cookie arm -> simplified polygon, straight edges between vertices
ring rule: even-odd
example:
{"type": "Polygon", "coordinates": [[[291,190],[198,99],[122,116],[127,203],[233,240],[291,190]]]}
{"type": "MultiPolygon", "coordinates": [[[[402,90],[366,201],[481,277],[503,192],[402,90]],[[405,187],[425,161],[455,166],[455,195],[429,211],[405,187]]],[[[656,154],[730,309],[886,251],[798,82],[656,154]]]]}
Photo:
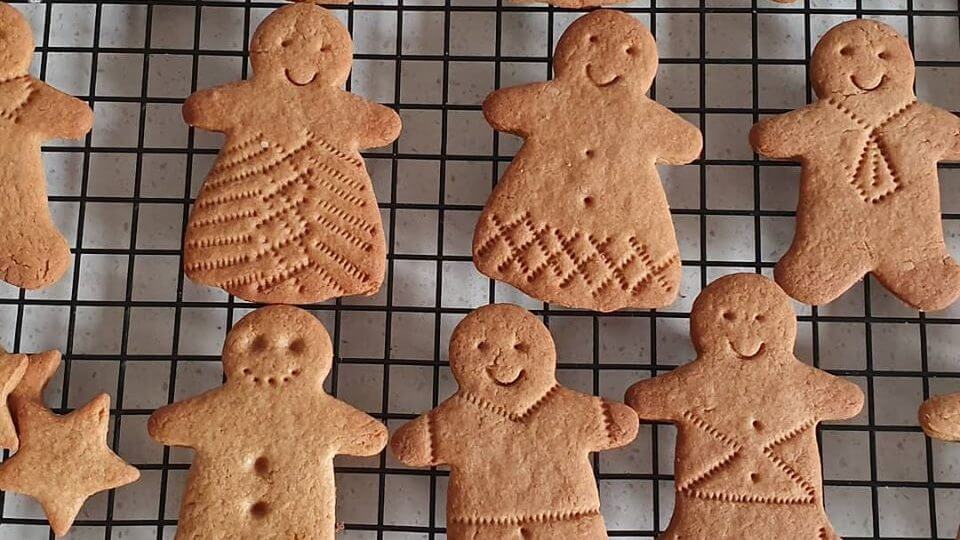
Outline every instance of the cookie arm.
{"type": "Polygon", "coordinates": [[[639,430],[639,419],[637,413],[631,408],[624,404],[601,399],[600,408],[603,430],[599,438],[599,443],[594,450],[599,451],[618,448],[628,445],[635,439],[639,430]]]}
{"type": "Polygon", "coordinates": [[[233,108],[238,100],[237,91],[241,83],[237,83],[198,91],[187,98],[182,108],[182,113],[184,120],[188,125],[208,131],[219,132],[225,132],[233,123],[233,108]]]}
{"type": "Polygon", "coordinates": [[[675,422],[685,409],[685,399],[681,381],[676,371],[637,382],[627,390],[625,397],[625,403],[637,413],[640,420],[675,422]]]}
{"type": "Polygon", "coordinates": [[[936,396],[926,401],[921,405],[918,415],[920,424],[926,434],[932,438],[948,441],[960,441],[960,392],[948,395],[936,396]]]}
{"type": "Polygon", "coordinates": [[[694,125],[672,111],[652,101],[654,116],[652,124],[656,126],[657,131],[656,138],[658,146],[658,155],[657,162],[674,165],[688,164],[697,159],[701,152],[703,145],[703,139],[701,131],[694,125]]]}
{"type": "Polygon", "coordinates": [[[822,420],[842,420],[851,418],[857,415],[863,407],[864,401],[864,394],[858,386],[842,378],[811,367],[812,376],[806,382],[805,387],[811,389],[816,394],[816,405],[818,418],[822,420]]]}
{"type": "Polygon", "coordinates": [[[488,95],[484,101],[482,107],[484,117],[491,126],[498,131],[510,133],[524,137],[529,136],[535,129],[538,118],[538,104],[543,102],[546,98],[550,83],[536,83],[500,89],[488,95]]]}
{"type": "Polygon", "coordinates": [[[409,466],[418,467],[428,467],[440,465],[445,463],[436,443],[437,425],[437,410],[435,409],[400,427],[392,436],[390,442],[391,451],[399,461],[409,466]]]}
{"type": "Polygon", "coordinates": [[[362,130],[358,137],[361,149],[382,147],[391,144],[400,136],[402,125],[400,117],[397,112],[390,108],[377,103],[365,102],[362,105],[364,109],[362,121],[358,127],[362,130]]]}
{"type": "Polygon", "coordinates": [[[205,412],[210,408],[209,404],[216,390],[214,390],[199,396],[164,406],[152,413],[148,420],[148,433],[152,439],[167,446],[193,447],[196,442],[196,434],[208,431],[212,427],[207,424],[207,416],[205,412]]]}
{"type": "Polygon", "coordinates": [[[749,136],[750,144],[758,154],[771,158],[787,159],[800,157],[808,150],[808,146],[814,141],[822,140],[822,134],[817,134],[818,128],[823,128],[825,116],[816,104],[762,120],[752,127],[749,136]]]}
{"type": "Polygon", "coordinates": [[[338,402],[341,410],[337,412],[340,416],[339,422],[341,435],[338,453],[354,456],[372,456],[380,453],[387,444],[388,434],[386,426],[367,414],[342,402],[338,402]]]}
{"type": "Polygon", "coordinates": [[[88,103],[60,91],[38,80],[31,80],[32,92],[21,113],[20,123],[31,125],[38,132],[42,139],[80,139],[93,128],[94,115],[88,103]]]}

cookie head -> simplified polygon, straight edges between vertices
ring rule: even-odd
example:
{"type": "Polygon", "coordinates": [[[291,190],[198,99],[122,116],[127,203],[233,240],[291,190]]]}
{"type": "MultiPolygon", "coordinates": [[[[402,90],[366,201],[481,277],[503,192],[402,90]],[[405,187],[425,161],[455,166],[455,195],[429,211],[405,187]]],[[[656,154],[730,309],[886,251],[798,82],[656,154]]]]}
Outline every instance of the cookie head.
{"type": "Polygon", "coordinates": [[[836,95],[860,95],[887,90],[912,91],[915,75],[914,59],[907,41],[888,25],[873,20],[853,20],[841,24],[831,29],[818,43],[814,51],[811,63],[811,79],[816,94],[821,97],[836,95]]]}
{"type": "Polygon", "coordinates": [[[352,44],[348,31],[332,13],[316,5],[308,3],[299,3],[285,6],[277,10],[265,19],[254,34],[251,46],[251,60],[256,77],[275,78],[295,86],[321,85],[340,86],[347,80],[352,62],[352,44]]]}
{"type": "Polygon", "coordinates": [[[645,92],[650,88],[658,67],[658,56],[653,36],[645,26],[626,13],[609,9],[601,9],[575,20],[564,33],[557,46],[555,67],[558,78],[574,80],[603,89],[621,86],[630,86],[645,92]]]}
{"type": "Polygon", "coordinates": [[[224,347],[223,358],[224,371],[228,380],[263,388],[280,388],[290,385],[305,384],[313,388],[321,387],[332,365],[332,346],[328,333],[316,318],[301,309],[289,306],[269,306],[255,311],[241,319],[229,333],[224,347]]]}
{"type": "Polygon", "coordinates": [[[34,48],[34,42],[31,28],[22,15],[14,8],[8,4],[0,3],[0,81],[28,74],[34,48]]]}
{"type": "Polygon", "coordinates": [[[542,322],[526,310],[510,304],[496,304],[483,307],[473,312],[463,319],[453,332],[450,347],[450,361],[451,369],[462,390],[472,393],[491,402],[507,406],[511,403],[541,396],[555,384],[555,370],[556,358],[552,337],[542,322]]]}
{"type": "Polygon", "coordinates": [[[771,279],[755,274],[736,274],[719,278],[701,292],[694,304],[691,315],[691,333],[695,348],[701,356],[739,361],[760,361],[768,353],[792,353],[797,331],[796,319],[789,298],[771,279]]]}

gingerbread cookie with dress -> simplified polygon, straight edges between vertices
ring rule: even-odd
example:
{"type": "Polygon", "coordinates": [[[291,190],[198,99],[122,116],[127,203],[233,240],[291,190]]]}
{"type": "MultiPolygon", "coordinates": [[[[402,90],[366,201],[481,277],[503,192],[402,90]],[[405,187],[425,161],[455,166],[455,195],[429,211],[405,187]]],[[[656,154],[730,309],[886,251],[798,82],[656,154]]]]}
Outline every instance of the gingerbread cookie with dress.
{"type": "Polygon", "coordinates": [[[93,127],[93,112],[86,103],[57,90],[28,74],[34,48],[34,36],[28,23],[18,11],[8,4],[0,3],[0,224],[0,280],[25,289],[37,289],[53,284],[63,276],[70,264],[70,252],[66,240],[53,223],[47,201],[44,167],[41,154],[41,143],[53,139],[80,139],[93,127]]]}
{"type": "Polygon", "coordinates": [[[148,419],[149,436],[166,445],[194,448],[195,453],[180,510],[177,539],[300,538],[333,540],[336,528],[333,458],[338,454],[369,456],[378,454],[387,443],[387,428],[373,418],[324,392],[323,383],[332,366],[332,344],[324,327],[311,314],[291,306],[274,306],[258,309],[240,320],[228,334],[222,357],[226,381],[222,386],[195,397],[160,408],[148,419]]]}
{"type": "Polygon", "coordinates": [[[379,208],[360,150],[389,144],[400,135],[400,118],[395,112],[340,89],[350,74],[353,46],[347,30],[328,10],[307,3],[283,6],[267,17],[254,34],[250,48],[253,79],[198,92],[187,100],[182,111],[188,125],[227,134],[226,144],[203,185],[189,219],[184,246],[184,270],[193,281],[221,288],[245,300],[266,303],[314,303],[338,296],[376,293],[383,280],[386,248],[379,208]]]}
{"type": "Polygon", "coordinates": [[[460,387],[456,393],[436,408],[400,428],[391,439],[391,450],[403,464],[420,467],[449,465],[451,471],[447,500],[447,537],[453,540],[491,540],[503,538],[589,540],[608,538],[600,511],[599,495],[588,454],[627,445],[638,432],[638,418],[628,407],[567,389],[555,380],[556,352],[548,329],[532,314],[514,305],[500,304],[483,307],[469,314],[455,329],[450,341],[450,367],[460,387]]]}
{"type": "Polygon", "coordinates": [[[800,160],[802,169],[795,235],[789,250],[777,264],[774,278],[790,296],[807,304],[824,304],[834,300],[869,272],[903,302],[923,311],[947,308],[960,294],[960,268],[945,247],[941,222],[937,162],[960,159],[960,119],[951,113],[918,101],[914,93],[915,65],[908,43],[889,26],[873,20],[854,20],[835,26],[817,43],[810,66],[812,85],[820,100],[801,109],[765,120],[754,126],[749,139],[757,152],[767,157],[800,160]]]}
{"type": "Polygon", "coordinates": [[[674,423],[678,429],[675,464],[675,509],[664,539],[765,538],[808,540],[837,538],[825,514],[816,427],[820,421],[852,418],[863,407],[863,393],[856,385],[800,362],[793,354],[797,325],[789,298],[773,281],[755,274],[737,274],[718,279],[703,290],[693,305],[690,326],[697,359],[668,373],[636,384],[626,392],[626,403],[635,409],[641,419],[674,423]]]}
{"type": "Polygon", "coordinates": [[[488,96],[483,105],[484,116],[495,129],[524,137],[523,145],[490,196],[477,225],[473,243],[473,260],[482,274],[507,283],[540,300],[600,311],[668,306],[676,298],[680,277],[679,251],[667,201],[656,167],[657,163],[684,164],[695,160],[702,149],[702,136],[697,128],[646,96],[657,70],[658,58],[655,40],[647,28],[626,13],[604,8],[584,16],[573,22],[560,39],[555,56],[555,78],[547,82],[502,89],[488,96]]]}

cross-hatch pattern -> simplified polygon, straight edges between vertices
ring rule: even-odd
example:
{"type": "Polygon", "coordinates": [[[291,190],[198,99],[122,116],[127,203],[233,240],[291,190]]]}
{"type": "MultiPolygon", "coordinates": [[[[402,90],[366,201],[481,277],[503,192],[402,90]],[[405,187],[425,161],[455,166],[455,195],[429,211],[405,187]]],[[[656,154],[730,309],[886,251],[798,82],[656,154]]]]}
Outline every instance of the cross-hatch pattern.
{"type": "Polygon", "coordinates": [[[363,265],[364,258],[377,249],[382,238],[378,209],[362,160],[309,131],[304,131],[296,142],[286,147],[267,140],[260,132],[226,147],[206,180],[191,217],[186,237],[187,269],[193,279],[232,291],[253,285],[258,293],[268,294],[279,287],[293,285],[303,291],[306,277],[319,277],[325,290],[320,296],[328,297],[369,292],[377,288],[380,280],[363,265]]]}
{"type": "Polygon", "coordinates": [[[825,101],[837,109],[855,123],[862,131],[866,138],[861,149],[856,165],[844,165],[844,170],[849,176],[849,182],[855,189],[864,202],[876,204],[902,188],[902,180],[889,155],[889,148],[882,129],[918,103],[915,99],[899,109],[877,124],[873,125],[861,118],[833,97],[825,101]]]}
{"type": "Polygon", "coordinates": [[[666,270],[679,263],[679,253],[670,253],[656,260],[647,247],[632,236],[624,238],[607,237],[601,240],[583,231],[565,232],[546,223],[535,223],[528,212],[510,220],[504,220],[490,212],[492,234],[480,241],[475,251],[479,260],[491,255],[504,254],[490,265],[478,260],[495,278],[510,282],[505,275],[513,268],[517,269],[525,280],[530,283],[542,280],[552,281],[560,289],[567,288],[579,279],[586,283],[595,298],[613,286],[634,296],[642,294],[648,286],[654,285],[669,293],[677,285],[667,280],[666,270]],[[627,245],[622,254],[615,254],[610,246],[617,241],[627,245]]]}

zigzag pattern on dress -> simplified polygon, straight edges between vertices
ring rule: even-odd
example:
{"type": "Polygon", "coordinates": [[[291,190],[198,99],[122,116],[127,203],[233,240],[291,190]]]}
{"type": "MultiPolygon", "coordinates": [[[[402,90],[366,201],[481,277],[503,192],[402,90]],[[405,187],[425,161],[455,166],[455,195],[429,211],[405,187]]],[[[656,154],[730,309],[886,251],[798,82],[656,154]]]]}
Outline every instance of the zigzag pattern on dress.
{"type": "Polygon", "coordinates": [[[269,141],[260,132],[225,147],[203,186],[190,218],[185,243],[185,268],[192,279],[244,296],[240,291],[268,294],[279,287],[303,289],[305,279],[321,279],[326,297],[372,292],[379,286],[380,276],[373,276],[362,260],[375,250],[382,250],[382,227],[372,186],[361,159],[310,132],[304,131],[295,144],[285,147],[269,141]]]}
{"type": "Polygon", "coordinates": [[[619,289],[637,297],[649,287],[658,287],[670,293],[676,285],[665,278],[666,270],[679,263],[679,254],[674,252],[655,258],[648,248],[632,236],[622,235],[600,239],[583,231],[563,231],[546,223],[536,223],[528,212],[507,221],[491,212],[488,217],[492,234],[481,240],[474,252],[480,258],[499,255],[488,270],[495,270],[491,276],[510,283],[506,274],[511,270],[517,270],[528,283],[546,279],[562,289],[579,280],[587,284],[592,294],[597,297],[609,289],[619,289]]]}

